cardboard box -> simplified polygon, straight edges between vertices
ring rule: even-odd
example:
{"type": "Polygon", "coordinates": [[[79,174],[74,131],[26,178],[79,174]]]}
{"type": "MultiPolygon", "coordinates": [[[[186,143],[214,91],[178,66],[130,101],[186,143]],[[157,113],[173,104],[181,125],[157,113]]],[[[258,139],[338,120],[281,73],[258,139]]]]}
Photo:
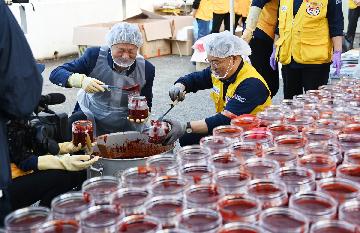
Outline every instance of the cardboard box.
{"type": "Polygon", "coordinates": [[[171,44],[172,54],[177,55],[184,56],[182,55],[189,56],[193,54],[192,44],[193,46],[193,28],[187,27],[182,28],[187,31],[184,32],[180,34],[185,34],[180,37],[187,40],[171,40],[171,44]]]}

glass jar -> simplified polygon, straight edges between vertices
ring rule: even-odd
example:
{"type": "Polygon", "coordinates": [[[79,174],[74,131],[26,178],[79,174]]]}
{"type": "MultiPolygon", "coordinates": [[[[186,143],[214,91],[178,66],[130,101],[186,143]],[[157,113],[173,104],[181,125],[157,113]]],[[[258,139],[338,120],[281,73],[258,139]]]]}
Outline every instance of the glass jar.
{"type": "Polygon", "coordinates": [[[360,184],[360,165],[356,165],[342,164],[344,165],[340,165],[337,169],[336,176],[342,178],[350,180],[360,184]]]}
{"type": "Polygon", "coordinates": [[[186,208],[201,208],[216,209],[217,207],[217,202],[223,195],[222,191],[218,189],[217,185],[211,184],[202,184],[200,185],[193,185],[187,188],[184,193],[185,204],[186,208]]]}
{"type": "Polygon", "coordinates": [[[276,161],[279,163],[280,167],[291,167],[296,166],[297,162],[297,154],[290,151],[286,149],[274,147],[272,147],[265,150],[264,151],[264,158],[271,160],[276,161]]]}
{"type": "Polygon", "coordinates": [[[49,217],[50,213],[50,209],[43,207],[26,207],[28,208],[19,209],[7,215],[4,221],[4,223],[5,229],[7,233],[32,233],[36,231],[44,222],[46,222],[49,217]]]}
{"type": "Polygon", "coordinates": [[[163,121],[151,120],[150,123],[150,125],[148,129],[144,130],[144,134],[148,135],[148,142],[156,144],[161,144],[165,139],[170,130],[171,127],[169,123],[163,121]]]}
{"type": "Polygon", "coordinates": [[[243,114],[231,120],[231,125],[242,127],[244,131],[252,130],[251,129],[260,127],[260,121],[256,116],[249,114],[243,114]]]}
{"type": "Polygon", "coordinates": [[[239,169],[240,170],[222,171],[216,173],[214,177],[214,181],[218,188],[222,190],[222,191],[225,195],[230,194],[234,194],[245,193],[246,189],[246,186],[250,180],[250,176],[251,175],[246,172],[239,169]]]}
{"type": "Polygon", "coordinates": [[[308,192],[298,193],[291,196],[289,203],[289,208],[295,209],[303,214],[308,217],[311,223],[314,223],[321,220],[326,219],[335,219],[337,211],[337,206],[338,204],[336,200],[329,195],[321,192],[310,191],[308,192]]]}
{"type": "Polygon", "coordinates": [[[270,131],[266,130],[266,128],[258,128],[254,129],[244,132],[241,137],[242,141],[247,142],[254,142],[260,145],[261,145],[262,149],[265,149],[273,146],[273,137],[270,131]]]}
{"type": "Polygon", "coordinates": [[[218,209],[222,217],[224,223],[235,222],[242,222],[253,223],[257,222],[259,215],[261,211],[261,205],[259,201],[249,196],[240,194],[229,195],[225,196],[218,201],[217,206],[218,204],[218,209]]]}
{"type": "Polygon", "coordinates": [[[76,221],[72,220],[51,220],[53,221],[49,221],[40,226],[40,227],[37,231],[37,233],[79,233],[80,228],[78,223],[76,221]]]}
{"type": "Polygon", "coordinates": [[[183,193],[187,185],[185,180],[179,177],[175,176],[161,176],[156,179],[151,185],[152,189],[152,195],[155,196],[170,196],[174,198],[181,199],[183,198],[183,193]]]}
{"type": "Polygon", "coordinates": [[[313,224],[311,228],[310,233],[357,233],[356,226],[352,224],[348,223],[344,221],[332,220],[322,220],[324,221],[320,221],[313,224]]]}
{"type": "Polygon", "coordinates": [[[242,163],[246,161],[247,159],[255,157],[261,157],[262,155],[262,146],[259,144],[255,142],[244,142],[238,141],[240,142],[235,142],[231,144],[232,151],[233,153],[242,163]]]}
{"type": "Polygon", "coordinates": [[[215,154],[210,156],[211,165],[214,172],[216,172],[224,170],[238,169],[239,168],[241,163],[239,159],[233,153],[225,152],[221,152],[217,154],[215,154]]]}
{"type": "Polygon", "coordinates": [[[323,179],[317,182],[317,190],[326,193],[330,195],[335,199],[336,199],[339,204],[343,203],[343,202],[348,200],[355,199],[360,195],[360,186],[356,183],[346,179],[338,178],[326,178],[328,179],[323,179]]]}
{"type": "Polygon", "coordinates": [[[154,181],[157,175],[156,171],[154,168],[145,166],[140,166],[138,167],[134,167],[126,169],[122,174],[122,178],[123,184],[126,187],[131,187],[148,188],[150,184],[154,181]]]}
{"type": "MultiPolygon", "coordinates": [[[[313,118],[315,120],[319,119],[320,115],[318,111],[315,109],[311,108],[309,109],[295,109],[294,112],[294,116],[309,116],[313,118]]],[[[304,107],[309,107],[308,105],[304,107]]]]}
{"type": "Polygon", "coordinates": [[[92,142],[94,142],[93,125],[91,121],[89,120],[81,120],[73,122],[72,127],[72,141],[75,146],[79,146],[80,142],[83,147],[87,145],[86,140],[87,135],[89,135],[91,143],[92,142]]]}
{"type": "Polygon", "coordinates": [[[278,208],[271,208],[263,211],[260,215],[259,225],[270,232],[275,233],[307,233],[309,228],[309,222],[306,216],[299,212],[295,210],[286,208],[276,207],[278,208]]]}
{"type": "Polygon", "coordinates": [[[312,170],[302,167],[284,167],[279,169],[279,171],[275,173],[275,177],[285,183],[286,187],[287,187],[287,191],[289,194],[293,194],[301,192],[305,192],[315,190],[316,186],[315,179],[315,174],[312,170]]]}
{"type": "Polygon", "coordinates": [[[192,232],[182,229],[174,228],[172,229],[166,229],[157,231],[156,233],[190,233],[192,232]]]}
{"type": "Polygon", "coordinates": [[[325,129],[311,128],[307,128],[302,132],[303,136],[307,143],[320,142],[330,142],[337,141],[336,135],[334,131],[333,130],[325,129]]]}
{"type": "Polygon", "coordinates": [[[346,122],[350,120],[350,118],[349,114],[344,113],[340,112],[333,111],[329,112],[322,112],[320,116],[321,119],[333,119],[341,121],[346,122]]]}
{"type": "Polygon", "coordinates": [[[267,110],[257,113],[257,117],[260,121],[260,127],[266,127],[272,124],[278,124],[282,123],[284,118],[284,114],[280,111],[278,109],[278,111],[266,109],[267,110]]]}
{"type": "Polygon", "coordinates": [[[244,233],[265,233],[265,232],[262,228],[258,226],[253,224],[246,223],[232,222],[234,223],[229,223],[224,225],[219,231],[218,233],[239,233],[237,232],[244,233]]]}
{"type": "Polygon", "coordinates": [[[304,152],[303,148],[305,143],[303,138],[301,135],[295,134],[289,135],[284,135],[276,137],[274,140],[275,147],[282,148],[280,149],[285,149],[294,153],[298,156],[301,157],[303,156],[304,152]]]}
{"type": "Polygon", "coordinates": [[[305,167],[311,169],[315,172],[315,176],[316,180],[335,176],[336,170],[336,160],[327,154],[308,154],[298,160],[298,165],[302,167],[305,167]]]}
{"type": "Polygon", "coordinates": [[[339,220],[341,220],[346,221],[359,227],[360,227],[360,199],[358,200],[353,200],[347,201],[340,205],[339,210],[339,220]]]}
{"type": "Polygon", "coordinates": [[[231,139],[220,136],[208,136],[200,139],[200,147],[206,149],[210,150],[210,154],[216,154],[222,152],[227,152],[231,151],[231,147],[230,146],[233,140],[231,139]]]}
{"type": "Polygon", "coordinates": [[[338,136],[339,142],[343,151],[346,151],[352,149],[359,148],[360,146],[360,134],[339,134],[338,136]]]}
{"type": "Polygon", "coordinates": [[[182,212],[179,218],[179,228],[187,230],[193,233],[217,233],[220,228],[222,224],[222,220],[221,216],[217,211],[209,209],[203,208],[196,208],[194,209],[187,209],[182,212]]]}
{"type": "Polygon", "coordinates": [[[333,158],[336,163],[336,164],[340,164],[343,160],[342,152],[340,146],[340,145],[335,142],[317,142],[313,143],[310,143],[306,145],[305,150],[305,154],[324,154],[328,155],[333,158]]]}
{"type": "Polygon", "coordinates": [[[360,123],[356,124],[349,124],[345,126],[342,128],[342,132],[348,134],[360,134],[360,123]]]}
{"type": "Polygon", "coordinates": [[[240,140],[240,136],[243,132],[244,131],[241,127],[233,125],[226,125],[222,126],[219,126],[214,128],[213,131],[213,136],[220,136],[228,138],[235,140],[240,140]]]}
{"type": "Polygon", "coordinates": [[[87,233],[110,232],[115,232],[117,228],[118,223],[123,216],[122,210],[116,206],[104,205],[94,206],[89,208],[81,213],[80,216],[81,231],[87,233]]]}
{"type": "Polygon", "coordinates": [[[168,196],[157,196],[159,197],[154,197],[148,200],[145,204],[145,214],[156,218],[160,220],[163,229],[174,228],[177,220],[178,215],[183,211],[183,202],[177,198],[175,198],[168,196]]]}
{"type": "Polygon", "coordinates": [[[148,157],[146,161],[146,165],[147,167],[151,167],[155,169],[158,176],[174,176],[178,175],[178,173],[179,163],[174,154],[158,154],[160,155],[156,155],[148,157]]]}
{"type": "Polygon", "coordinates": [[[292,109],[290,110],[298,109],[302,109],[304,104],[303,102],[297,100],[291,99],[283,99],[281,103],[281,106],[288,108],[292,109]]]}
{"type": "Polygon", "coordinates": [[[90,205],[90,203],[85,200],[83,194],[79,192],[74,192],[70,193],[66,193],[58,196],[53,199],[51,203],[51,207],[52,215],[53,219],[64,220],[79,220],[80,214],[83,210],[87,209],[90,205]]]}
{"type": "Polygon", "coordinates": [[[283,206],[287,205],[288,201],[288,197],[286,188],[285,184],[281,181],[277,180],[263,179],[256,179],[251,181],[250,181],[248,185],[247,186],[247,194],[258,199],[262,205],[262,209],[265,209],[275,207],[283,206]]]}
{"type": "Polygon", "coordinates": [[[304,128],[311,127],[314,123],[314,118],[311,116],[307,116],[297,115],[291,118],[286,118],[285,123],[293,125],[297,127],[298,128],[298,132],[302,132],[304,128]]]}
{"type": "Polygon", "coordinates": [[[346,124],[346,122],[344,121],[333,119],[320,119],[315,122],[315,127],[320,128],[328,129],[332,130],[336,133],[339,133],[343,128],[346,124]]]}
{"type": "Polygon", "coordinates": [[[111,205],[118,207],[116,208],[121,208],[125,215],[126,216],[132,215],[135,214],[144,214],[143,205],[150,196],[150,194],[146,189],[140,188],[132,187],[130,188],[122,188],[117,190],[111,197],[111,205]]]}
{"type": "Polygon", "coordinates": [[[161,224],[160,220],[154,217],[145,215],[132,215],[126,217],[122,219],[118,225],[118,231],[116,232],[122,233],[120,232],[129,233],[154,233],[161,229],[161,224]]]}
{"type": "Polygon", "coordinates": [[[267,128],[272,134],[274,138],[275,138],[282,135],[293,134],[295,135],[298,134],[297,127],[293,125],[283,124],[272,124],[267,127],[267,128]]]}
{"type": "Polygon", "coordinates": [[[360,165],[360,148],[358,149],[353,149],[346,151],[345,150],[344,157],[344,162],[342,163],[346,164],[349,164],[360,165]]]}
{"type": "Polygon", "coordinates": [[[87,202],[91,202],[92,205],[106,205],[110,203],[110,195],[114,193],[120,186],[120,182],[116,177],[110,176],[103,176],[99,177],[95,177],[87,180],[82,184],[82,192],[84,196],[85,201],[87,202]]]}
{"type": "Polygon", "coordinates": [[[208,163],[208,159],[210,155],[210,151],[208,149],[200,147],[200,145],[192,145],[190,146],[185,146],[180,148],[177,152],[177,158],[179,159],[180,163],[182,166],[190,164],[207,165],[208,163]]]}
{"type": "Polygon", "coordinates": [[[213,173],[211,169],[207,166],[201,165],[194,165],[191,164],[181,167],[180,172],[181,176],[185,181],[188,185],[195,184],[210,184],[212,181],[213,173]]]}
{"type": "Polygon", "coordinates": [[[247,160],[246,161],[243,165],[244,170],[251,175],[252,179],[273,178],[275,174],[280,168],[279,162],[265,158],[251,158],[247,160]]]}
{"type": "Polygon", "coordinates": [[[148,118],[149,114],[149,109],[146,98],[145,96],[135,95],[129,95],[128,98],[128,107],[129,111],[128,118],[131,120],[133,120],[139,123],[142,122],[143,122],[148,118]]]}

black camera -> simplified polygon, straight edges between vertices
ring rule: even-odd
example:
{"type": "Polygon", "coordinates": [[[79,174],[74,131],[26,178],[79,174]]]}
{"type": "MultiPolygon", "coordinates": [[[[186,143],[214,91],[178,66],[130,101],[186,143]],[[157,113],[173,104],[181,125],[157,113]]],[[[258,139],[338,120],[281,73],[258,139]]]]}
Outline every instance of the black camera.
{"type": "Polygon", "coordinates": [[[65,113],[56,113],[48,108],[49,105],[59,104],[65,102],[65,95],[58,93],[53,93],[41,96],[40,101],[33,114],[26,120],[12,120],[7,123],[8,133],[9,154],[12,162],[16,163],[16,164],[33,155],[38,156],[50,153],[51,154],[57,154],[59,151],[58,143],[66,140],[68,126],[68,115],[65,113]]]}

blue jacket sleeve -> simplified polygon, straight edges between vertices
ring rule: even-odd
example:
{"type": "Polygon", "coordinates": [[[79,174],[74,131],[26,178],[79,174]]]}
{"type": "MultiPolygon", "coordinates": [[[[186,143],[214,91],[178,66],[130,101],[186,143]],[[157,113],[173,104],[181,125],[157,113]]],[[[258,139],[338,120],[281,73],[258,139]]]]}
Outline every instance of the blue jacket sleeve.
{"type": "Polygon", "coordinates": [[[343,36],[344,24],[344,19],[342,9],[342,1],[340,0],[329,0],[328,4],[327,15],[328,22],[329,26],[330,37],[343,36]]]}
{"type": "Polygon", "coordinates": [[[91,73],[95,66],[100,51],[100,47],[92,47],[87,49],[83,55],[79,58],[72,61],[73,62],[66,63],[56,68],[51,72],[50,77],[50,81],[55,84],[64,87],[68,87],[67,83],[69,76],[73,74],[74,73],[79,73],[84,74],[88,76],[91,73]]]}
{"type": "Polygon", "coordinates": [[[255,6],[260,8],[262,9],[265,5],[267,3],[271,1],[269,0],[253,0],[251,6],[255,6]]]}
{"type": "MultiPolygon", "coordinates": [[[[237,88],[233,97],[226,103],[225,110],[226,110],[236,115],[247,114],[252,112],[256,107],[265,103],[270,94],[268,90],[264,84],[258,79],[254,78],[249,78],[242,82],[237,88]]],[[[230,118],[227,117],[220,113],[205,119],[208,127],[209,132],[212,132],[212,129],[218,126],[222,125],[226,125],[230,124],[230,118]]]]}
{"type": "Polygon", "coordinates": [[[185,90],[187,93],[192,92],[196,92],[200,90],[203,90],[212,88],[211,72],[210,67],[209,67],[199,72],[194,72],[184,76],[184,77],[179,78],[175,83],[180,83],[184,85],[185,85],[186,89],[185,90]]]}
{"type": "Polygon", "coordinates": [[[24,171],[38,170],[38,157],[34,155],[33,155],[20,162],[18,163],[20,164],[15,164],[19,167],[18,168],[24,171]]]}
{"type": "Polygon", "coordinates": [[[144,87],[142,89],[140,94],[143,96],[145,96],[149,107],[150,112],[151,111],[152,105],[153,93],[152,91],[153,83],[155,76],[155,68],[150,62],[146,61],[145,62],[145,75],[146,83],[144,87]]]}

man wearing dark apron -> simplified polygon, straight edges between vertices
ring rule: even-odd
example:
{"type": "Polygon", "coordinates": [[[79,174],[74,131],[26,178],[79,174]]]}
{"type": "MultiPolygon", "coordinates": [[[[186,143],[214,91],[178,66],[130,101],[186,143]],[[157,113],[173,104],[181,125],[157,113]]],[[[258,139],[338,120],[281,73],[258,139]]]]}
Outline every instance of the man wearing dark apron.
{"type": "Polygon", "coordinates": [[[53,70],[50,76],[51,82],[60,86],[81,88],[77,95],[78,102],[74,110],[73,114],[69,119],[69,128],[72,122],[82,119],[88,119],[92,121],[95,126],[94,131],[95,135],[124,131],[135,130],[134,124],[127,120],[128,110],[128,95],[130,94],[129,87],[138,87],[141,96],[145,96],[150,110],[152,105],[152,87],[155,74],[155,67],[138,54],[138,50],[142,46],[143,40],[139,29],[137,25],[123,22],[113,26],[107,36],[107,45],[100,47],[92,47],[87,49],[83,56],[71,62],[60,66],[53,70]],[[116,86],[116,89],[107,90],[104,85],[116,86]]]}

